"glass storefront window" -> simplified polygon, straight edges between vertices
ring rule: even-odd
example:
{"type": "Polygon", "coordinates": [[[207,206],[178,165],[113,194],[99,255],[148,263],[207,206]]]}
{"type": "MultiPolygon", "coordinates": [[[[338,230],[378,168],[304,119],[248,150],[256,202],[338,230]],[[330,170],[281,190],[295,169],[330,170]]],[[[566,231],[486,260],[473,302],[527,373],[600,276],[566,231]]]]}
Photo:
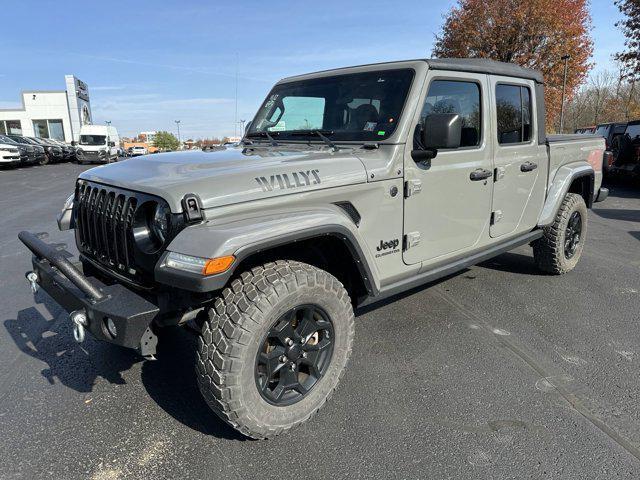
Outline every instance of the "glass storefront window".
{"type": "Polygon", "coordinates": [[[0,124],[5,124],[3,125],[4,131],[1,133],[7,134],[22,135],[22,131],[21,124],[19,120],[9,120],[2,122],[0,124]]]}
{"type": "Polygon", "coordinates": [[[58,119],[54,120],[49,120],[48,122],[49,138],[58,140],[63,141],[65,140],[62,120],[58,119]]]}
{"type": "Polygon", "coordinates": [[[51,120],[33,120],[33,124],[35,136],[39,138],[49,138],[64,141],[64,136],[63,123],[61,119],[55,119],[51,120]]]}
{"type": "Polygon", "coordinates": [[[47,120],[33,120],[33,124],[35,135],[36,137],[41,138],[49,138],[49,133],[48,129],[47,120]]]}

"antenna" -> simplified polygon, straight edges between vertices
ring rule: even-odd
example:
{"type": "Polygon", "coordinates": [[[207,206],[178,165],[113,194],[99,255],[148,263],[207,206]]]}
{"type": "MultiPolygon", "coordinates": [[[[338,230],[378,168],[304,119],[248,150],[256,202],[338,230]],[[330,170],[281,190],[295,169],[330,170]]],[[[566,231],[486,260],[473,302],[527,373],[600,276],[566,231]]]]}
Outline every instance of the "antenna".
{"type": "Polygon", "coordinates": [[[239,55],[236,51],[236,59],[235,92],[235,104],[234,127],[234,137],[237,137],[238,114],[238,75],[239,59],[239,55]]]}

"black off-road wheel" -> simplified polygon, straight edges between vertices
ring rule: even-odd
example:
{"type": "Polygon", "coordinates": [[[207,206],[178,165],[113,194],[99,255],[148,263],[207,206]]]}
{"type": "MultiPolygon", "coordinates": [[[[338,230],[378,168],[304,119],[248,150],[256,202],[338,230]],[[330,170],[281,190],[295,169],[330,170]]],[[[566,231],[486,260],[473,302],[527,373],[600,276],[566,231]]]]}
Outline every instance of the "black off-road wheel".
{"type": "Polygon", "coordinates": [[[278,435],[306,421],[325,404],[336,388],[350,356],[354,334],[354,316],[350,297],[341,283],[329,273],[307,264],[294,261],[276,261],[252,269],[243,273],[224,289],[207,314],[198,343],[197,372],[199,388],[209,406],[223,420],[246,436],[256,439],[264,439],[278,435]]]}
{"type": "Polygon", "coordinates": [[[571,271],[577,264],[580,258],[585,244],[587,229],[587,208],[583,198],[579,194],[567,193],[552,224],[544,228],[544,236],[533,243],[534,259],[539,269],[547,273],[559,275],[571,271]]]}

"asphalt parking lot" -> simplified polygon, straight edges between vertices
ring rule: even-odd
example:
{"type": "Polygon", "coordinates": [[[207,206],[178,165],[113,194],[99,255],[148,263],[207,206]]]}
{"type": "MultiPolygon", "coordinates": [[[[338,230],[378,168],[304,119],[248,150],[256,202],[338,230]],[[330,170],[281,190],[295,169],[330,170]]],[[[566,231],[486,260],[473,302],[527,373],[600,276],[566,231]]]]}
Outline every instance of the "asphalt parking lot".
{"type": "Polygon", "coordinates": [[[65,242],[73,249],[72,233],[56,231],[55,215],[73,188],[75,176],[89,166],[62,164],[0,172],[0,459],[0,478],[112,479],[127,478],[209,478],[213,479],[320,478],[569,478],[640,478],[640,192],[640,188],[612,185],[610,198],[590,212],[587,247],[577,269],[559,278],[537,274],[528,246],[358,314],[354,349],[349,368],[336,395],[312,420],[291,433],[268,441],[246,441],[216,418],[199,395],[192,366],[194,336],[175,329],[162,338],[157,362],[143,362],[132,352],[88,339],[82,346],[74,342],[67,315],[41,292],[33,297],[23,276],[29,265],[28,252],[16,238],[19,230],[48,231],[52,242],[65,242]]]}

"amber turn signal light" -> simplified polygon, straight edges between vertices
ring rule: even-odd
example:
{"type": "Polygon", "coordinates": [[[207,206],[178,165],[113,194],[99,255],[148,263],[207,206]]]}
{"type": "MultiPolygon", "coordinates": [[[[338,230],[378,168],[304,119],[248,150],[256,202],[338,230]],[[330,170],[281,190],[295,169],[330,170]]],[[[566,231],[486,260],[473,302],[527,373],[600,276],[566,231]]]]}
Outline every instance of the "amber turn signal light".
{"type": "Polygon", "coordinates": [[[229,269],[235,260],[235,257],[231,255],[232,256],[227,256],[210,259],[208,259],[202,269],[202,275],[210,275],[222,273],[229,269]]]}

